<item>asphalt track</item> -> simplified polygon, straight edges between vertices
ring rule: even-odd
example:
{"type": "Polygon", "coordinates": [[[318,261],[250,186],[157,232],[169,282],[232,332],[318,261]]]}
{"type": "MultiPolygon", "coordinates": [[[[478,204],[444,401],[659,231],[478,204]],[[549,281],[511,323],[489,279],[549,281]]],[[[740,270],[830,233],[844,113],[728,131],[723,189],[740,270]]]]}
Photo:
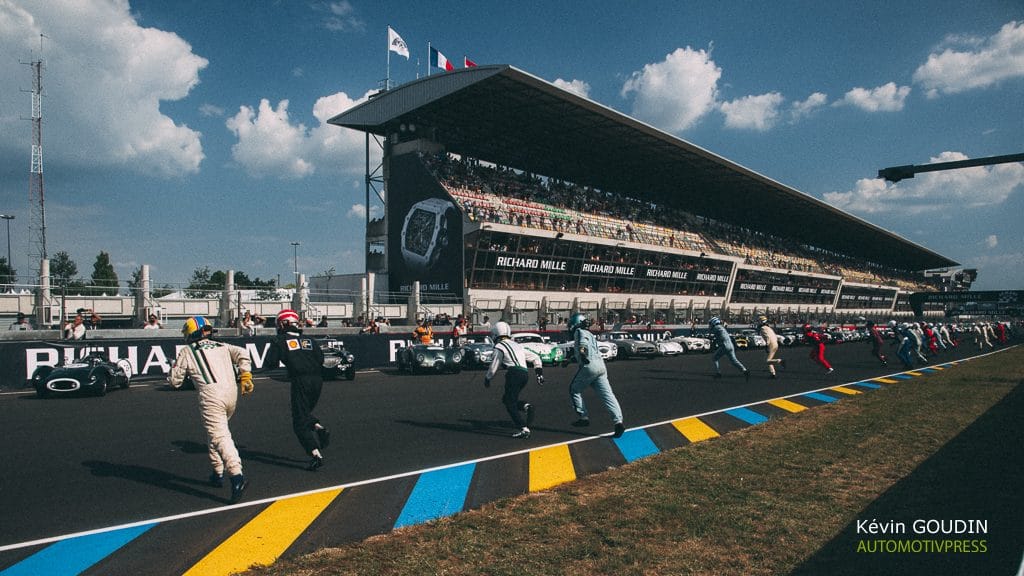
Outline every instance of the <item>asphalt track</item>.
{"type": "Polygon", "coordinates": [[[255,562],[267,562],[353,541],[472,508],[500,498],[543,489],[665,450],[916,377],[925,377],[980,352],[972,345],[936,357],[929,368],[906,375],[895,362],[882,368],[866,343],[847,343],[827,348],[836,372],[828,376],[807,358],[807,347],[783,348],[788,364],[775,381],[768,378],[761,351],[740,351],[740,358],[754,374],[749,383],[723,359],[721,379],[712,379],[710,354],[609,362],[610,377],[626,418],[627,433],[619,440],[610,439],[611,422],[591,390],[584,394],[593,424],[578,430],[566,391],[576,366],[547,369],[543,388],[531,381],[521,397],[538,407],[529,440],[511,439],[512,426],[500,402],[502,375],[486,390],[479,370],[453,375],[401,375],[389,370],[360,372],[355,381],[328,381],[316,413],[333,432],[325,466],[316,472],[304,471],[307,460],[291,432],[287,381],[257,377],[255,393],[242,399],[230,424],[251,486],[241,504],[228,505],[229,489],[208,487],[205,442],[194,392],[169,390],[159,382],[139,382],[101,398],[38,399],[31,393],[0,394],[4,479],[0,495],[0,576],[19,574],[226,574],[255,562]]]}

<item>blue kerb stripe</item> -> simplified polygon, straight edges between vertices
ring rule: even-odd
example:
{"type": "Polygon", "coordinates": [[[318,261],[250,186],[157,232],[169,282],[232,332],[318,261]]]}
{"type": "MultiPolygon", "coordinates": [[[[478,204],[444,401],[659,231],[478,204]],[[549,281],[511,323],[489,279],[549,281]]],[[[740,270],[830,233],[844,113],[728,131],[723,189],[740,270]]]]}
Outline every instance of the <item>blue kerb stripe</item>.
{"type": "Polygon", "coordinates": [[[827,395],[815,392],[814,392],[804,394],[804,396],[817,400],[828,403],[834,402],[838,399],[827,395]]]}
{"type": "Polygon", "coordinates": [[[420,476],[394,527],[398,528],[425,522],[454,514],[462,511],[475,468],[474,462],[460,466],[427,472],[420,476]]]}
{"type": "Polygon", "coordinates": [[[655,454],[660,451],[645,430],[639,429],[625,432],[623,436],[613,440],[624,457],[629,462],[655,454]]]}
{"type": "Polygon", "coordinates": [[[726,410],[725,413],[744,421],[753,425],[759,424],[768,421],[767,417],[747,408],[736,408],[734,409],[726,410]]]}
{"type": "Polygon", "coordinates": [[[888,378],[892,378],[902,380],[908,380],[913,378],[913,376],[906,374],[894,374],[896,375],[888,376],[888,378]]]}
{"type": "Polygon", "coordinates": [[[50,576],[73,576],[83,572],[157,524],[153,523],[145,525],[62,540],[57,542],[16,564],[0,572],[0,576],[37,576],[43,574],[50,576]]]}
{"type": "Polygon", "coordinates": [[[923,368],[917,371],[927,373],[932,373],[937,371],[932,368],[923,368]]]}
{"type": "Polygon", "coordinates": [[[857,382],[853,384],[855,385],[875,389],[881,388],[882,386],[877,384],[866,382],[860,381],[862,382],[857,382]]]}

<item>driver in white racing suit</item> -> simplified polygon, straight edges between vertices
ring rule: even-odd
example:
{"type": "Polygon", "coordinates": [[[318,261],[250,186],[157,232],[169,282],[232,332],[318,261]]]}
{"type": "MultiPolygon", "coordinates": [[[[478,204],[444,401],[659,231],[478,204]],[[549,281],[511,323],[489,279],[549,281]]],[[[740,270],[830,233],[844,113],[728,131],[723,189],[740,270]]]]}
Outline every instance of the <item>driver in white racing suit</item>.
{"type": "Polygon", "coordinates": [[[211,484],[217,487],[222,486],[225,470],[229,476],[232,490],[231,503],[238,502],[249,483],[243,476],[241,460],[227,423],[236,409],[239,384],[243,395],[251,392],[253,388],[250,357],[246,349],[209,339],[215,330],[204,317],[199,316],[188,319],[181,330],[188,344],[180,350],[169,376],[169,384],[175,388],[180,388],[186,377],[190,377],[198,392],[200,410],[207,436],[209,460],[213,469],[210,478],[211,484]],[[236,366],[239,372],[239,380],[236,384],[236,366]]]}

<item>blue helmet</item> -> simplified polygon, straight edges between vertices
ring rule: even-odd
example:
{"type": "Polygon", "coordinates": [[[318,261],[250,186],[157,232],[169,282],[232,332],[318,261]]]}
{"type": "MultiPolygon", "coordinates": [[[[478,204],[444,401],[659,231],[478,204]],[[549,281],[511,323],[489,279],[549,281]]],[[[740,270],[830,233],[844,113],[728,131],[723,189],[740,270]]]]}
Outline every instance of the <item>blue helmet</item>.
{"type": "Polygon", "coordinates": [[[195,341],[200,339],[205,335],[214,331],[212,326],[203,316],[196,316],[187,319],[182,328],[182,333],[187,341],[195,341]]]}
{"type": "Polygon", "coordinates": [[[709,321],[709,327],[713,327],[722,324],[721,319],[717,316],[713,316],[709,321]]]}
{"type": "Polygon", "coordinates": [[[568,322],[568,330],[572,332],[579,328],[580,329],[585,329],[590,326],[590,322],[586,315],[581,313],[576,313],[571,315],[568,322]]]}

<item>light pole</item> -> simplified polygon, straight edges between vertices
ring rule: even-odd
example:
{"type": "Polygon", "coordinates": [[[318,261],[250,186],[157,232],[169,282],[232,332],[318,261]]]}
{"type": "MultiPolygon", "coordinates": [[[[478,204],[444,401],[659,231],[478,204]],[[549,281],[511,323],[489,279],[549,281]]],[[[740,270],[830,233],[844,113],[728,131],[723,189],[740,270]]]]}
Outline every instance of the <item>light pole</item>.
{"type": "MultiPolygon", "coordinates": [[[[10,230],[10,221],[16,218],[12,215],[0,214],[0,218],[7,221],[7,265],[9,271],[13,270],[11,259],[11,253],[10,230]]],[[[12,278],[12,285],[13,283],[13,276],[12,278]]]]}
{"type": "Polygon", "coordinates": [[[300,244],[299,242],[290,242],[294,250],[294,282],[297,288],[298,286],[297,260],[297,249],[300,244]]]}

